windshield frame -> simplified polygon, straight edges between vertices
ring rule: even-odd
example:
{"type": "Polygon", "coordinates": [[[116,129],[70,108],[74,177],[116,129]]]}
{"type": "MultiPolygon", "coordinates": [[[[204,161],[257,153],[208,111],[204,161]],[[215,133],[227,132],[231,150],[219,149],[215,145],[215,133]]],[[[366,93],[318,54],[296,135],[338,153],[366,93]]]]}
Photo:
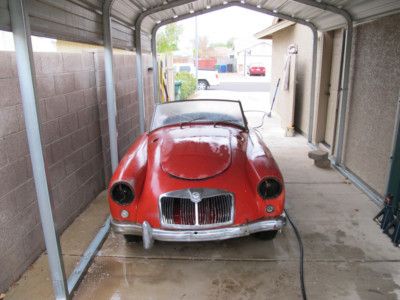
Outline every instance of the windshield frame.
{"type": "MultiPolygon", "coordinates": [[[[162,103],[160,103],[156,104],[153,110],[152,121],[150,127],[149,132],[152,132],[161,128],[172,126],[179,125],[180,123],[169,124],[152,129],[155,120],[156,112],[156,111],[159,106],[185,102],[195,102],[193,101],[203,102],[207,101],[212,102],[230,102],[239,104],[240,111],[242,116],[244,126],[241,125],[236,123],[225,122],[221,121],[221,123],[230,124],[232,124],[232,126],[238,127],[247,132],[249,131],[248,127],[248,123],[246,118],[244,112],[242,104],[239,100],[215,99],[190,99],[188,100],[181,100],[162,103]]],[[[216,123],[211,121],[207,121],[207,123],[216,123]]],[[[193,122],[196,123],[202,123],[200,122],[193,122]]],[[[217,123],[219,122],[218,120],[217,123]]]]}

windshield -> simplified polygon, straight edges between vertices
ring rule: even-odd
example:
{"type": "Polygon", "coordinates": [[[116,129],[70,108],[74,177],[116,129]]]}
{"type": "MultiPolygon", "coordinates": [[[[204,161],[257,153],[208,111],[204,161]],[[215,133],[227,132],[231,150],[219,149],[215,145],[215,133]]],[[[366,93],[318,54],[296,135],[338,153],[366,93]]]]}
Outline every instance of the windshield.
{"type": "Polygon", "coordinates": [[[228,122],[246,128],[246,126],[241,105],[239,101],[217,100],[188,100],[186,101],[178,101],[165,104],[161,104],[156,107],[151,130],[153,130],[167,125],[197,122],[228,122]]]}

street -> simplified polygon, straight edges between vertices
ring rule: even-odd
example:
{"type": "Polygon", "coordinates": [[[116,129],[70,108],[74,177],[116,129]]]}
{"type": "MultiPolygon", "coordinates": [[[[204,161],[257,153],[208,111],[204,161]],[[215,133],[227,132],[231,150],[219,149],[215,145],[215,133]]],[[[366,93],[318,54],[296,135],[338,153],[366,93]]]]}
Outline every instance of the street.
{"type": "Polygon", "coordinates": [[[267,77],[254,77],[244,76],[233,73],[221,73],[220,76],[220,85],[209,88],[211,89],[198,91],[191,97],[194,99],[215,99],[236,100],[240,100],[243,106],[243,109],[246,113],[251,125],[257,126],[263,114],[254,112],[254,110],[258,111],[269,112],[270,106],[270,83],[267,77]]]}
{"type": "Polygon", "coordinates": [[[270,81],[269,76],[262,77],[260,76],[247,76],[245,77],[236,73],[219,73],[221,85],[210,87],[210,90],[221,90],[225,91],[246,92],[270,92],[271,85],[270,81]]]}

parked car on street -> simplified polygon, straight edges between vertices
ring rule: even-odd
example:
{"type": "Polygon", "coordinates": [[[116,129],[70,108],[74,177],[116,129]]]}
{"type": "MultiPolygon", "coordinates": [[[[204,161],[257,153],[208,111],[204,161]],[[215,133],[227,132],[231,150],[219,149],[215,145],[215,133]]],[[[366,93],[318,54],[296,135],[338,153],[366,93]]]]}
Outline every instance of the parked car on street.
{"type": "Polygon", "coordinates": [[[265,76],[266,74],[266,68],[259,64],[253,64],[255,65],[251,65],[248,70],[248,74],[251,76],[265,76]]]}
{"type": "Polygon", "coordinates": [[[272,239],[287,222],[284,211],[285,193],[283,177],[271,153],[256,131],[248,127],[240,102],[227,100],[187,100],[160,104],[156,107],[150,131],[140,135],[122,159],[109,184],[108,198],[112,219],[111,224],[114,232],[123,234],[128,241],[143,240],[143,245],[147,249],[153,245],[154,240],[187,242],[221,240],[253,235],[263,239],[272,239]]]}
{"type": "MultiPolygon", "coordinates": [[[[209,70],[198,70],[198,82],[197,86],[199,90],[205,90],[212,86],[218,86],[220,83],[219,76],[217,71],[209,70]]],[[[194,65],[194,64],[187,63],[187,64],[182,63],[180,64],[176,64],[174,65],[174,69],[175,73],[182,72],[186,72],[191,73],[194,77],[196,74],[196,69],[194,65]]]]}

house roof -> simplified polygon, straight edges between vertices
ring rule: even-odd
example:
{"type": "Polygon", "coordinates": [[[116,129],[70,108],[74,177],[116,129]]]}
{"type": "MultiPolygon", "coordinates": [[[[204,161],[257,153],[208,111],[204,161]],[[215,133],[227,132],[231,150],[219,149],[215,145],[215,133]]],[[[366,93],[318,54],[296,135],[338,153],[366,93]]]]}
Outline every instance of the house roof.
{"type": "Polygon", "coordinates": [[[283,20],[259,32],[257,32],[254,36],[259,39],[272,39],[273,35],[274,34],[291,26],[297,23],[291,21],[285,20],[283,20]]]}

